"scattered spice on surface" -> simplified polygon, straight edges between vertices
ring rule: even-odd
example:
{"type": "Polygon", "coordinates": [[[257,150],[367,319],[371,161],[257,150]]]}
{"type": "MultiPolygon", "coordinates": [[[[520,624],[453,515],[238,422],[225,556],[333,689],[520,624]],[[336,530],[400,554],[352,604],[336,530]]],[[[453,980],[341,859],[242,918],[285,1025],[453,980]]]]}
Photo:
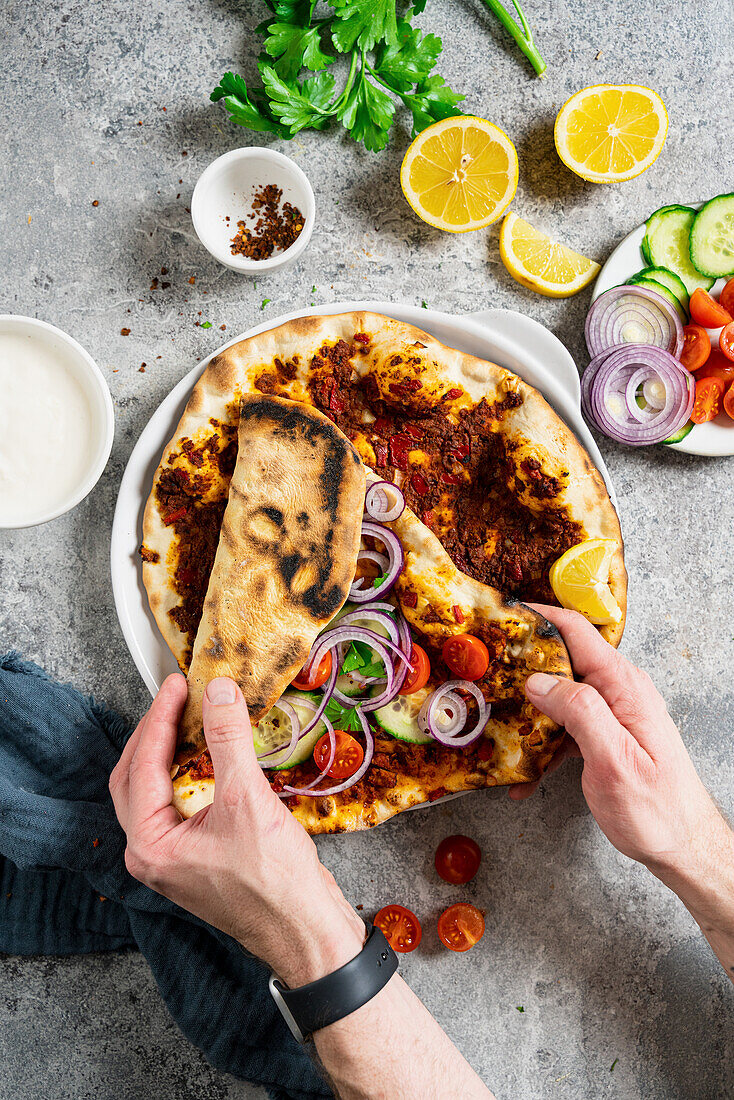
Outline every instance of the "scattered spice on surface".
{"type": "Polygon", "coordinates": [[[97,838],[95,838],[92,843],[93,843],[93,847],[96,848],[99,846],[99,839],[97,838]]]}
{"type": "Polygon", "coordinates": [[[98,207],[99,205],[99,200],[96,200],[96,199],[92,201],[92,206],[94,207],[98,207]]]}
{"type": "Polygon", "coordinates": [[[122,336],[126,336],[130,335],[131,331],[130,328],[123,327],[122,329],[121,327],[120,333],[122,336]]]}
{"type": "Polygon", "coordinates": [[[144,361],[139,368],[139,372],[144,373],[146,370],[146,364],[144,361]]]}
{"type": "Polygon", "coordinates": [[[227,324],[221,324],[220,326],[220,330],[223,331],[225,331],[227,326],[225,325],[227,324]]]}
{"type": "Polygon", "coordinates": [[[169,273],[167,267],[163,266],[164,267],[161,267],[160,273],[163,277],[164,276],[169,273]]]}
{"type": "Polygon", "coordinates": [[[157,277],[153,277],[150,286],[150,290],[152,291],[158,289],[159,281],[157,277]]]}
{"type": "Polygon", "coordinates": [[[231,243],[231,253],[255,260],[267,259],[277,250],[283,252],[293,245],[302,232],[305,220],[300,210],[288,202],[281,203],[283,191],[275,184],[269,184],[256,189],[252,201],[253,212],[248,216],[252,220],[258,218],[253,227],[248,227],[244,220],[237,220],[238,230],[231,243]]]}
{"type": "Polygon", "coordinates": [[[191,276],[190,276],[188,280],[189,284],[194,285],[195,283],[195,276],[193,275],[191,276]]]}

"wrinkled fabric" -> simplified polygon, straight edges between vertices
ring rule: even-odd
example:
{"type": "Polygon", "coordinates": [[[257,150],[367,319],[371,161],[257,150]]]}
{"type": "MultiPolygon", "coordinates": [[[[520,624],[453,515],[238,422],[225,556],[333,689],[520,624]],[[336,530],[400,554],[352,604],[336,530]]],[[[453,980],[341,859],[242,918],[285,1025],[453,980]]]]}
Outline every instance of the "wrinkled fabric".
{"type": "Polygon", "coordinates": [[[125,837],[115,817],[107,780],[131,731],[119,715],[69,686],[54,682],[37,666],[11,653],[0,657],[0,952],[23,955],[64,955],[137,947],[147,960],[164,1001],[184,1035],[202,1050],[215,1067],[266,1087],[274,1100],[309,1100],[333,1095],[304,1051],[294,1041],[268,994],[266,969],[258,961],[244,954],[235,942],[133,879],[124,866],[125,837]]]}

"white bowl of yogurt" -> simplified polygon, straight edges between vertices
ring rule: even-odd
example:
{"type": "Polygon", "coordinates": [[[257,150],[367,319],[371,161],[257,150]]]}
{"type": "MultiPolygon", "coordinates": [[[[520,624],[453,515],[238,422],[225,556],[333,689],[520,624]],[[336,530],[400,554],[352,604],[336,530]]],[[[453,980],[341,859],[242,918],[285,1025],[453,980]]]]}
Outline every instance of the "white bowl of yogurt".
{"type": "Polygon", "coordinates": [[[0,314],[0,529],[24,528],[44,523],[66,513],[86,497],[98,481],[108,461],[114,436],[114,412],[109,390],[102,373],[87,351],[74,339],[51,324],[28,317],[0,314]]]}

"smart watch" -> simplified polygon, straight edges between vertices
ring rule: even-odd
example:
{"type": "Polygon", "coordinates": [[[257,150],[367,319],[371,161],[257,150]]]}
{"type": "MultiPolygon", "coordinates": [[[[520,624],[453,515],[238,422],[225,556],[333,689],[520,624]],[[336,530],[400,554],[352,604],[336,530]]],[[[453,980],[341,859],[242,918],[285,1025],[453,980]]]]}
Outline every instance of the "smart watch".
{"type": "Polygon", "coordinates": [[[313,982],[294,989],[287,989],[273,973],[269,982],[270,993],[295,1039],[303,1044],[312,1033],[349,1015],[371,1000],[385,985],[398,968],[398,959],[381,930],[366,921],[367,934],[365,944],[357,956],[335,971],[313,982]]]}

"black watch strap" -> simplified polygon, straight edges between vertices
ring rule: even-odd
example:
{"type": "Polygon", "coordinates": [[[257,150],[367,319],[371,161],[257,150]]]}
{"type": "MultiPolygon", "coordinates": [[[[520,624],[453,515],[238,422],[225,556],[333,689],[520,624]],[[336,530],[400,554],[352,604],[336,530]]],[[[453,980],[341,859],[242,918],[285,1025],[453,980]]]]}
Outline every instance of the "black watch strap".
{"type": "Polygon", "coordinates": [[[366,921],[367,939],[361,952],[338,970],[304,986],[289,990],[272,974],[269,985],[270,992],[296,1040],[303,1043],[310,1034],[351,1014],[372,999],[384,986],[398,968],[398,959],[381,930],[366,921]]]}

